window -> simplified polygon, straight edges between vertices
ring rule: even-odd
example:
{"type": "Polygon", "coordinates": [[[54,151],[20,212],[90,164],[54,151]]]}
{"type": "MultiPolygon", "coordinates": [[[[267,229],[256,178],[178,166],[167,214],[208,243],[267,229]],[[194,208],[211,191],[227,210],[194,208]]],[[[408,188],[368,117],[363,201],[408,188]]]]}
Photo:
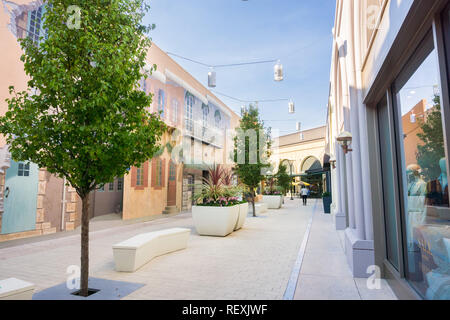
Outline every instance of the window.
{"type": "Polygon", "coordinates": [[[114,191],[114,182],[110,183],[109,184],[109,191],[114,191]]]}
{"type": "Polygon", "coordinates": [[[138,168],[137,168],[136,185],[136,186],[140,186],[140,187],[144,186],[144,171],[142,167],[138,168]]]}
{"type": "Polygon", "coordinates": [[[27,177],[30,175],[30,163],[25,164],[23,163],[19,163],[18,166],[18,176],[27,177]]]}
{"type": "Polygon", "coordinates": [[[158,92],[158,110],[160,113],[162,118],[166,117],[165,116],[165,94],[163,90],[161,88],[158,92]]]}
{"type": "Polygon", "coordinates": [[[147,79],[146,81],[145,77],[142,77],[141,81],[140,82],[140,86],[141,90],[145,92],[146,94],[147,92],[147,79]]]}
{"type": "Polygon", "coordinates": [[[193,130],[193,107],[195,102],[194,98],[195,99],[193,95],[188,92],[186,93],[185,102],[185,128],[190,132],[194,131],[193,130]]]}
{"type": "Polygon", "coordinates": [[[176,179],[176,166],[171,160],[169,168],[169,180],[171,181],[175,181],[176,179]]]}
{"type": "Polygon", "coordinates": [[[221,114],[219,110],[216,110],[215,113],[214,117],[215,119],[215,125],[218,129],[220,127],[221,119],[221,114]]]}
{"type": "Polygon", "coordinates": [[[99,192],[104,192],[105,190],[105,186],[103,185],[99,188],[98,189],[99,192]]]}
{"type": "Polygon", "coordinates": [[[39,42],[40,37],[45,36],[45,32],[42,27],[43,23],[43,16],[45,12],[45,7],[41,5],[38,9],[34,10],[28,12],[28,29],[27,27],[28,36],[33,42],[38,44],[39,42]]]}
{"type": "Polygon", "coordinates": [[[122,191],[123,189],[123,178],[119,178],[117,182],[117,191],[122,191]]]}
{"type": "Polygon", "coordinates": [[[399,130],[400,167],[402,175],[402,184],[403,210],[402,214],[405,236],[404,243],[406,278],[421,296],[427,299],[433,300],[450,298],[450,287],[448,283],[450,276],[450,264],[449,260],[450,244],[450,213],[448,193],[448,163],[444,142],[444,132],[442,117],[442,111],[438,62],[431,32],[394,83],[394,92],[396,96],[396,108],[399,130]]]}
{"type": "Polygon", "coordinates": [[[380,144],[380,152],[382,172],[384,214],[385,226],[387,260],[399,271],[399,251],[397,221],[397,206],[398,200],[396,197],[395,187],[396,185],[394,173],[395,159],[392,146],[392,134],[391,127],[389,124],[392,117],[387,102],[386,96],[381,103],[377,106],[378,118],[378,122],[379,140],[384,142],[380,144]]]}
{"type": "Polygon", "coordinates": [[[161,187],[162,185],[162,163],[161,159],[157,159],[156,162],[156,172],[155,183],[157,187],[161,187]]]}
{"type": "Polygon", "coordinates": [[[203,127],[208,127],[208,123],[209,107],[207,105],[203,104],[202,107],[202,115],[203,127]]]}
{"type": "Polygon", "coordinates": [[[172,121],[174,124],[178,124],[178,118],[179,106],[178,101],[177,99],[173,99],[172,102],[172,121]]]}

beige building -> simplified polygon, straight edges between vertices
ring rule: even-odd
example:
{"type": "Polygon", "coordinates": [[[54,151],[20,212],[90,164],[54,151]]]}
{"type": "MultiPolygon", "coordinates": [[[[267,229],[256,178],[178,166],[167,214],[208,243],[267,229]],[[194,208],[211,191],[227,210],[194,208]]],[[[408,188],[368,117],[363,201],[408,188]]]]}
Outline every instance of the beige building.
{"type": "Polygon", "coordinates": [[[313,184],[311,187],[316,196],[324,190],[327,189],[323,178],[325,162],[324,164],[326,126],[319,127],[275,138],[272,147],[272,155],[271,160],[273,171],[276,172],[280,163],[286,164],[289,173],[296,177],[296,187],[294,192],[298,194],[298,183],[301,181],[313,184]],[[292,168],[289,166],[292,162],[292,168]]]}

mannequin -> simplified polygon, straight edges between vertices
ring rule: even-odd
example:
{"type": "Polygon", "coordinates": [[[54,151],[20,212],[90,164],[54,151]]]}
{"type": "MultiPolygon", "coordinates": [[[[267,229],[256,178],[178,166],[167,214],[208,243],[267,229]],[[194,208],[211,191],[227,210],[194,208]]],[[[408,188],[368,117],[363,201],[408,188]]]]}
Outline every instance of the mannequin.
{"type": "Polygon", "coordinates": [[[448,185],[448,179],[447,172],[446,159],[444,158],[442,158],[439,163],[441,170],[441,174],[438,179],[441,185],[443,191],[444,190],[445,190],[448,185]]]}
{"type": "Polygon", "coordinates": [[[420,174],[421,170],[421,166],[414,164],[407,167],[408,187],[408,198],[407,205],[408,203],[407,230],[407,238],[408,246],[412,249],[414,241],[413,236],[414,228],[423,225],[425,221],[426,215],[426,194],[427,186],[426,182],[422,179],[420,174]]]}

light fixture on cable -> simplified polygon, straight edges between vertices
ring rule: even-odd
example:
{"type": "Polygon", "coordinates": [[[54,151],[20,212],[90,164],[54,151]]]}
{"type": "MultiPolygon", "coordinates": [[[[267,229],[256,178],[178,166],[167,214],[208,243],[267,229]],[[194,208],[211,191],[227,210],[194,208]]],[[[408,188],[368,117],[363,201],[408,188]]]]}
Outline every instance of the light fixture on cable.
{"type": "Polygon", "coordinates": [[[274,67],[274,80],[278,82],[283,81],[284,77],[283,69],[283,65],[281,64],[280,60],[278,60],[274,67]]]}
{"type": "Polygon", "coordinates": [[[216,86],[216,72],[213,67],[211,67],[209,72],[208,73],[208,87],[215,88],[216,86]]]}
{"type": "Polygon", "coordinates": [[[293,101],[291,99],[288,104],[289,113],[292,114],[296,113],[295,112],[295,105],[293,101]]]}

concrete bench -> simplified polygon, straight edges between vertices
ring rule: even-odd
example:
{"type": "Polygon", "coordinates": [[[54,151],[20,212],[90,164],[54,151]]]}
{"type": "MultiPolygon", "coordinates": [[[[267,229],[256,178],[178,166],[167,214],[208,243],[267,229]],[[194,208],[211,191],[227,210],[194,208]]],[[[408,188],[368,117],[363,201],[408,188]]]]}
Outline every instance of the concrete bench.
{"type": "Polygon", "coordinates": [[[14,278],[9,278],[4,280],[0,280],[0,300],[31,300],[35,289],[35,285],[31,283],[21,280],[14,278]]]}
{"type": "MultiPolygon", "coordinates": [[[[259,202],[261,203],[255,203],[255,208],[256,214],[264,213],[268,211],[268,205],[265,203],[259,202]]],[[[249,210],[252,210],[252,206],[250,204],[249,206],[249,210]]]]}
{"type": "Polygon", "coordinates": [[[124,241],[113,246],[113,251],[116,271],[123,272],[134,272],[157,256],[184,249],[187,247],[187,243],[191,230],[183,228],[173,228],[159,231],[141,234],[124,241]]]}

